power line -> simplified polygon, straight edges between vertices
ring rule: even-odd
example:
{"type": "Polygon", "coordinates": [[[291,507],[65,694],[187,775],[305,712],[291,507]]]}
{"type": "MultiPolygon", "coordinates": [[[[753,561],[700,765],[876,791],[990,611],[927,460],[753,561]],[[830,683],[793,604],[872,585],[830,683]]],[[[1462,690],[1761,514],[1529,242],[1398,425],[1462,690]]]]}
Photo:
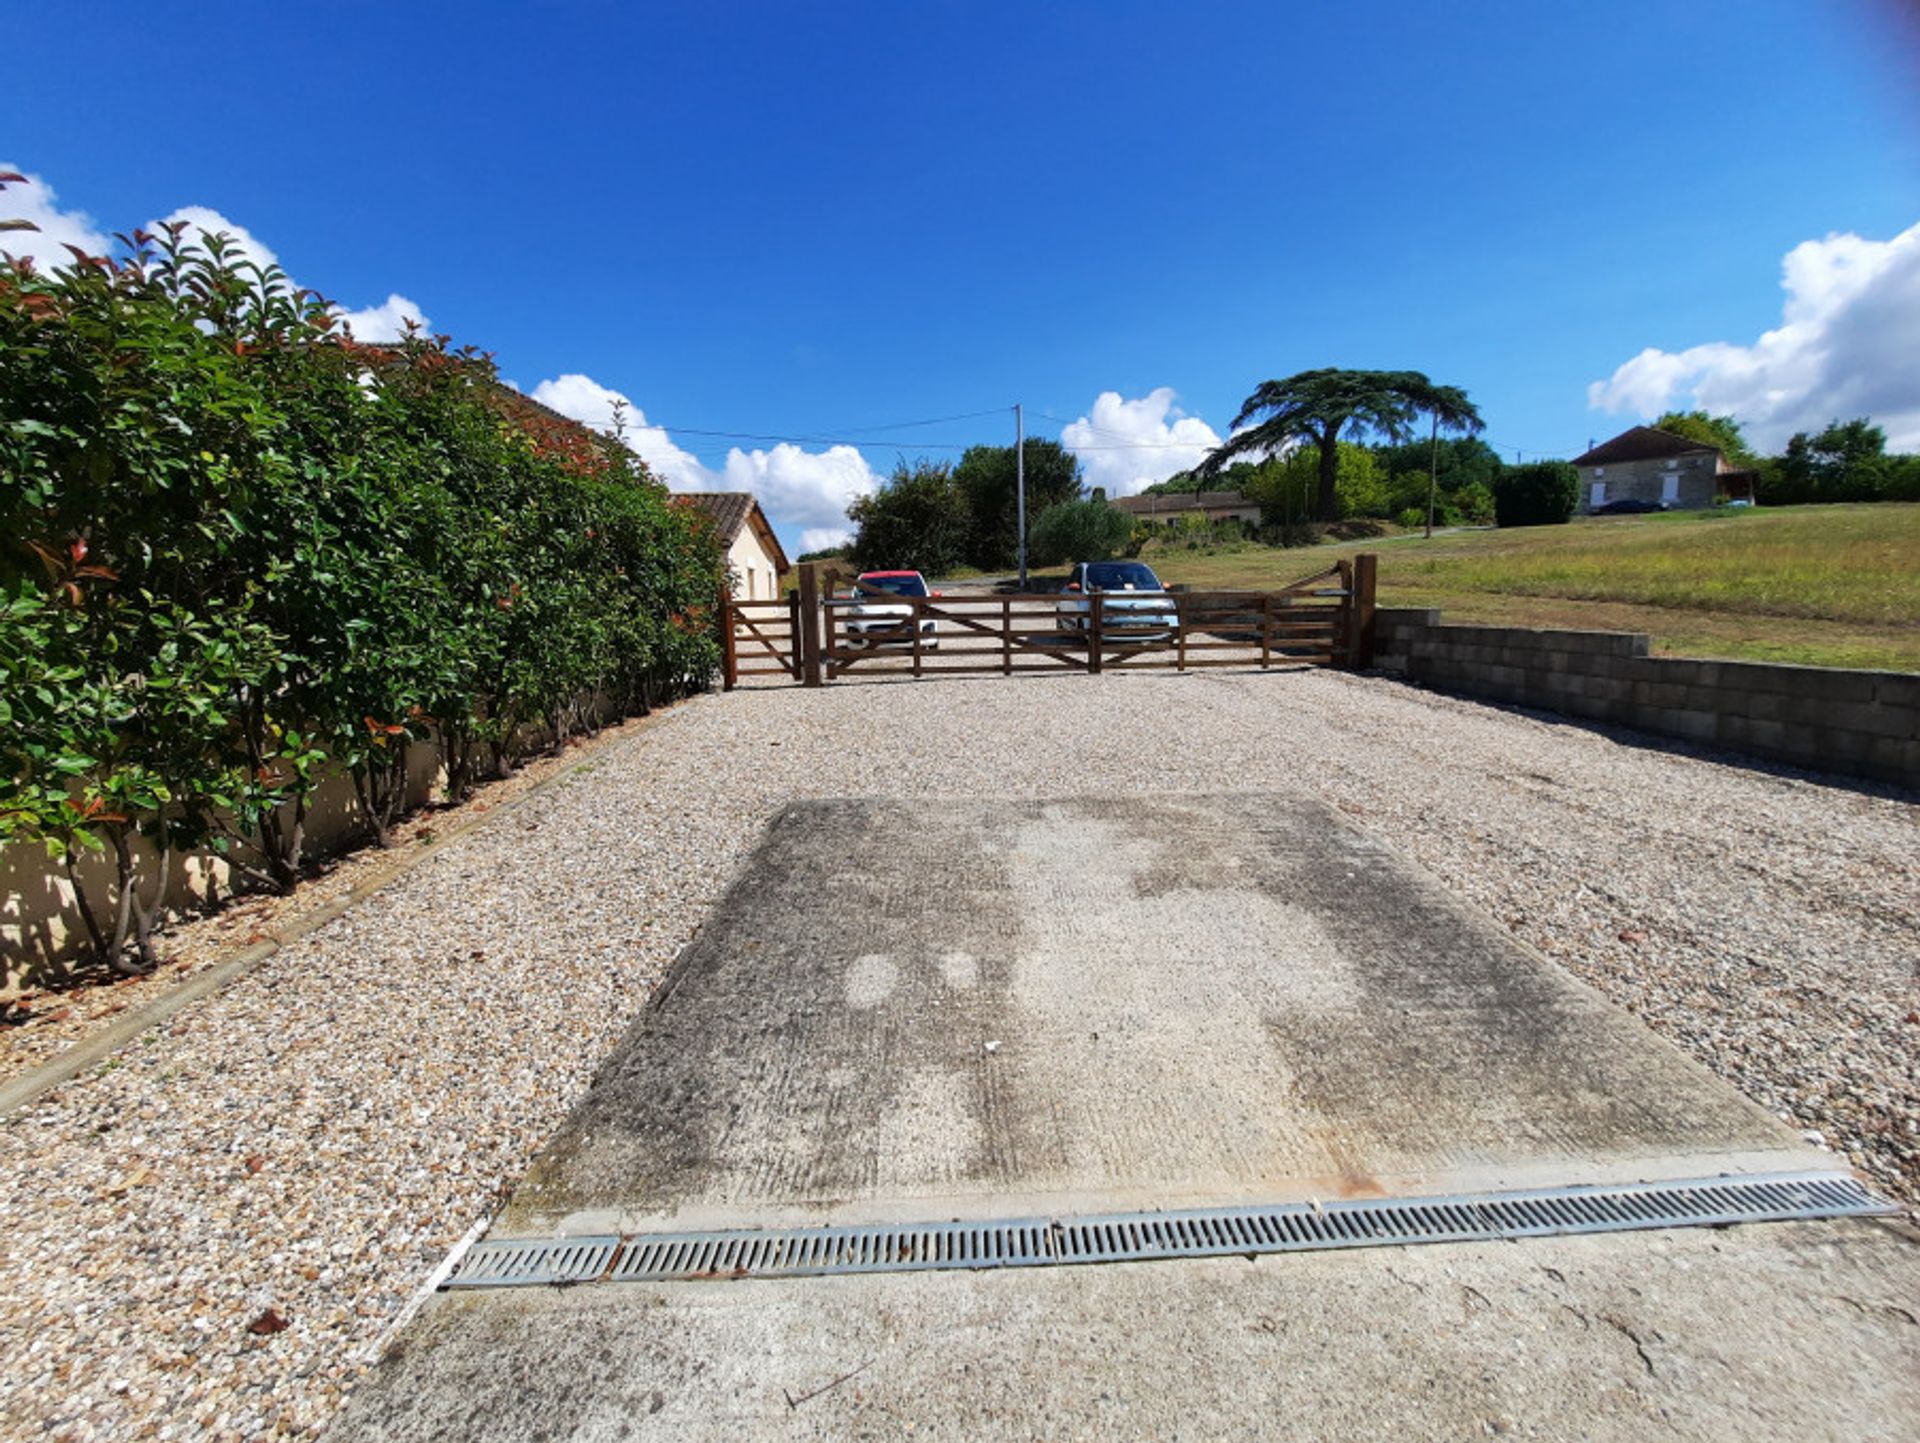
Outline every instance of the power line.
{"type": "MultiPolygon", "coordinates": [[[[837,434],[807,433],[759,433],[679,426],[648,419],[639,430],[656,430],[673,435],[716,439],[816,446],[840,446],[885,445],[888,449],[965,450],[988,441],[914,440],[903,442],[875,442],[875,434],[1007,414],[1011,407],[998,407],[986,410],[866,427],[835,428],[837,434]]],[[[1080,418],[1070,421],[1048,412],[1034,412],[1035,416],[1063,427],[1076,425],[1098,436],[1112,439],[1110,444],[1072,445],[1069,449],[1078,452],[1159,451],[1208,451],[1215,448],[1201,441],[1133,441],[1121,433],[1080,418]]],[[[1518,448],[1482,436],[1497,452],[1522,452],[1542,456],[1553,454],[1548,448],[1518,448]]]]}
{"type": "MultiPolygon", "coordinates": [[[[721,439],[750,440],[820,445],[857,445],[857,441],[837,439],[828,434],[811,433],[796,435],[749,433],[726,430],[679,426],[649,418],[640,429],[654,429],[677,434],[721,439]]],[[[825,428],[851,436],[914,429],[920,427],[1005,414],[1011,408],[997,407],[991,409],[881,425],[825,428]]],[[[964,447],[967,443],[921,442],[917,444],[939,448],[964,447]]]]}
{"type": "MultiPolygon", "coordinates": [[[[659,430],[671,435],[823,446],[885,446],[895,450],[904,445],[909,448],[962,450],[993,443],[976,440],[964,442],[915,440],[896,442],[868,438],[766,433],[749,433],[677,427],[650,421],[638,430],[659,430]]],[[[1195,443],[1136,443],[1071,447],[1075,451],[1178,450],[1210,449],[1195,443]]]]}
{"type": "Polygon", "coordinates": [[[1129,441],[1125,434],[1096,425],[1083,417],[1072,421],[1044,412],[1038,412],[1039,416],[1062,426],[1079,426],[1097,435],[1110,437],[1127,444],[1110,447],[1088,447],[1074,446],[1074,450],[1154,449],[1209,450],[1214,448],[1202,442],[1143,442],[1129,441]]]}
{"type": "MultiPolygon", "coordinates": [[[[790,444],[831,446],[844,445],[857,447],[863,442],[858,439],[822,436],[739,432],[670,426],[649,420],[641,430],[659,430],[675,436],[695,436],[722,439],[759,441],[790,444]]],[[[905,444],[931,449],[965,449],[980,442],[913,441],[905,444]]],[[[863,443],[871,445],[895,445],[868,437],[863,443]]]]}
{"type": "Polygon", "coordinates": [[[859,435],[867,432],[910,429],[925,425],[943,424],[948,422],[992,416],[1002,416],[1011,408],[1003,406],[984,410],[940,417],[922,421],[895,423],[882,426],[831,428],[859,435]]]}

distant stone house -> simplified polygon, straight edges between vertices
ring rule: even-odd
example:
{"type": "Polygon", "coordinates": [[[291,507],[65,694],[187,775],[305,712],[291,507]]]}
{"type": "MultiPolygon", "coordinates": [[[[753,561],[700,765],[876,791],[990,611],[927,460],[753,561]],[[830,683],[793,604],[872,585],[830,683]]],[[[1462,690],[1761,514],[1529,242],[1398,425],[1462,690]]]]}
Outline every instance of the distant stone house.
{"type": "Polygon", "coordinates": [[[698,508],[710,517],[723,544],[728,548],[728,558],[733,577],[733,594],[737,600],[768,600],[780,597],[779,580],[790,564],[756,498],[749,492],[728,493],[681,493],[675,501],[698,508]]]}
{"type": "Polygon", "coordinates": [[[1162,525],[1170,524],[1191,516],[1200,516],[1210,521],[1232,520],[1257,525],[1261,518],[1261,506],[1238,492],[1198,492],[1170,494],[1144,494],[1116,499],[1112,504],[1139,519],[1162,525]]]}
{"type": "Polygon", "coordinates": [[[1574,459],[1581,481],[1579,510],[1587,514],[1616,501],[1633,500],[1679,509],[1709,507],[1721,496],[1751,500],[1756,473],[1731,466],[1722,452],[1712,445],[1646,426],[1635,426],[1574,459]]]}

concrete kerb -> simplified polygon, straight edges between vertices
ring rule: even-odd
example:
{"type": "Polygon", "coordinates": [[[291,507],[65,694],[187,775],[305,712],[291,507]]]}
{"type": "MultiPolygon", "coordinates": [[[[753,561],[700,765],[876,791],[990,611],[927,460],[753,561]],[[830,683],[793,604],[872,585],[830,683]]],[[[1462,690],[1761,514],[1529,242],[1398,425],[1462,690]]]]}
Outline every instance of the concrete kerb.
{"type": "MultiPolygon", "coordinates": [[[[0,1118],[9,1117],[53,1088],[93,1068],[139,1036],[247,974],[288,945],[319,931],[357,905],[437,855],[440,851],[517,809],[593,764],[593,757],[583,757],[479,816],[456,825],[414,851],[397,858],[351,889],[347,894],[305,915],[262,942],[249,945],[142,1007],[70,1047],[53,1058],[0,1083],[0,1118]]],[[[642,731],[664,722],[686,704],[682,702],[657,710],[652,716],[633,719],[642,731]]]]}

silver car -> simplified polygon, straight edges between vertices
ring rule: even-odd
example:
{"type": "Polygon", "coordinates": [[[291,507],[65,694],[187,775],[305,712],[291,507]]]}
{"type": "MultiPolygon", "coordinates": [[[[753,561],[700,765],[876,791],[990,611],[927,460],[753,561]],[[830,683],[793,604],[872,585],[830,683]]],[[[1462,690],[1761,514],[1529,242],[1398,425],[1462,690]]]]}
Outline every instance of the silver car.
{"type": "Polygon", "coordinates": [[[1056,613],[1061,630],[1084,633],[1090,629],[1092,604],[1089,598],[1097,593],[1102,596],[1102,632],[1105,639],[1148,642],[1168,639],[1179,627],[1178,607],[1149,565],[1136,560],[1077,563],[1066,586],[1066,598],[1056,605],[1056,613]]]}

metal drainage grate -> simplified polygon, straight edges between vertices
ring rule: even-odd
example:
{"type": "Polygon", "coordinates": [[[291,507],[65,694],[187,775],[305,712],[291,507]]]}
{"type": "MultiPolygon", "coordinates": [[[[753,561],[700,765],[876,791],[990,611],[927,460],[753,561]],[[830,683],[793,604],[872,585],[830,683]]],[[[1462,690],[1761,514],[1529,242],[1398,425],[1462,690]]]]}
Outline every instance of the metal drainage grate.
{"type": "Polygon", "coordinates": [[[457,1288],[606,1280],[683,1281],[938,1269],[974,1269],[1269,1253],[1887,1214],[1896,1211],[1845,1174],[1812,1173],[1414,1198],[1012,1220],[648,1234],[630,1237],[482,1242],[469,1251],[445,1286],[457,1288]]]}
{"type": "Polygon", "coordinates": [[[616,1235],[562,1239],[527,1239],[477,1243],[463,1256],[446,1286],[491,1287],[536,1284],[561,1284],[596,1280],[604,1275],[621,1241],[616,1235]]]}

